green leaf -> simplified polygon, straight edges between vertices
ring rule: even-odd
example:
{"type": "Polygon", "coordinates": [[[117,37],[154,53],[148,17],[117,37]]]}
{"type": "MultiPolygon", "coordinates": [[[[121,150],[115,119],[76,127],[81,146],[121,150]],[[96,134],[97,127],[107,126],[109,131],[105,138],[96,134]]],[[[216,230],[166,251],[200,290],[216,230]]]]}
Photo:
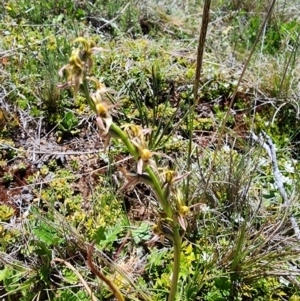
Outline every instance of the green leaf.
{"type": "Polygon", "coordinates": [[[79,18],[83,17],[84,15],[84,11],[83,10],[79,8],[80,9],[77,9],[76,13],[76,17],[79,18]]]}
{"type": "Polygon", "coordinates": [[[0,270],[0,282],[2,281],[10,275],[10,272],[7,267],[6,268],[5,266],[3,270],[0,270]]]}
{"type": "Polygon", "coordinates": [[[218,291],[212,291],[208,292],[207,297],[206,295],[205,300],[210,301],[226,301],[227,299],[222,296],[221,292],[217,290],[218,291]]]}
{"type": "Polygon", "coordinates": [[[89,301],[91,300],[84,291],[80,290],[77,294],[75,292],[66,289],[59,292],[57,297],[53,300],[56,301],[89,301]]]}
{"type": "Polygon", "coordinates": [[[74,113],[69,111],[67,112],[66,112],[62,121],[58,124],[58,128],[62,131],[64,132],[68,132],[72,130],[72,129],[78,125],[78,119],[74,114],[74,113]]]}
{"type": "Polygon", "coordinates": [[[73,271],[69,270],[64,270],[63,272],[63,276],[65,281],[70,284],[74,284],[78,282],[77,276],[76,275],[73,271]]]}
{"type": "Polygon", "coordinates": [[[94,239],[96,244],[100,244],[100,242],[106,239],[105,232],[105,227],[101,226],[96,230],[96,231],[93,237],[93,241],[94,239]]]}
{"type": "Polygon", "coordinates": [[[118,234],[123,230],[120,226],[121,225],[118,225],[112,228],[109,228],[106,234],[106,238],[105,241],[101,241],[104,242],[106,244],[110,242],[114,242],[118,238],[118,234]]]}
{"type": "Polygon", "coordinates": [[[54,244],[58,244],[62,242],[64,240],[60,238],[59,237],[56,231],[56,230],[49,225],[42,222],[37,225],[38,226],[33,227],[33,232],[38,239],[39,239],[47,245],[49,246],[54,244]]]}
{"type": "Polygon", "coordinates": [[[47,284],[48,282],[49,284],[49,278],[51,270],[50,267],[46,266],[44,266],[40,268],[39,273],[40,277],[43,282],[47,284]]]}
{"type": "Polygon", "coordinates": [[[41,256],[47,256],[51,261],[52,255],[51,250],[45,243],[41,241],[37,241],[36,243],[35,241],[35,245],[38,247],[33,251],[38,255],[41,256]]]}
{"type": "Polygon", "coordinates": [[[151,228],[152,227],[148,224],[143,222],[139,225],[140,226],[131,230],[132,236],[136,244],[138,244],[143,240],[150,240],[152,235],[151,228]]]}
{"type": "Polygon", "coordinates": [[[71,112],[67,112],[65,115],[65,124],[69,126],[69,127],[71,126],[73,122],[72,121],[74,117],[74,114],[71,112]]]}

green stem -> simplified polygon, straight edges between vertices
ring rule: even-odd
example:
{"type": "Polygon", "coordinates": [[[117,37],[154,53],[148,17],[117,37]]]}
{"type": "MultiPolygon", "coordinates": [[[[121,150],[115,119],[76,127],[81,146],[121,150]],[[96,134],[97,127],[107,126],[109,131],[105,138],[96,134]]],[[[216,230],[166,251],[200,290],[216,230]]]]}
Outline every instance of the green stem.
{"type": "Polygon", "coordinates": [[[180,268],[180,261],[181,251],[182,239],[179,232],[179,226],[177,221],[174,221],[173,230],[174,244],[173,249],[174,247],[174,262],[173,266],[172,279],[169,297],[168,296],[168,301],[174,301],[176,296],[177,289],[179,276],[180,268]]]}
{"type": "MultiPolygon", "coordinates": [[[[172,229],[173,233],[174,253],[174,259],[173,272],[170,291],[168,301],[175,301],[178,283],[180,268],[180,260],[182,239],[179,232],[180,226],[176,218],[174,218],[174,213],[172,207],[168,201],[168,199],[165,194],[159,179],[150,166],[146,166],[145,170],[151,180],[151,185],[154,190],[158,200],[163,208],[164,212],[168,218],[173,218],[172,229]]],[[[115,123],[111,123],[109,131],[111,136],[122,140],[122,141],[131,155],[137,160],[139,159],[139,154],[135,146],[131,142],[126,133],[119,127],[115,123]]],[[[88,263],[91,270],[95,274],[108,285],[118,301],[123,301],[124,298],[119,289],[116,285],[112,282],[95,267],[92,261],[91,256],[93,250],[93,246],[92,244],[88,252],[88,263]]],[[[84,77],[81,87],[81,91],[82,91],[86,99],[88,104],[95,113],[96,111],[96,107],[93,101],[90,96],[87,79],[84,77]]]]}
{"type": "Polygon", "coordinates": [[[95,103],[93,101],[90,96],[88,85],[88,83],[86,77],[84,77],[83,81],[80,87],[82,92],[84,95],[88,103],[88,104],[93,111],[97,113],[95,103]]]}
{"type": "Polygon", "coordinates": [[[114,123],[112,123],[110,127],[110,131],[112,131],[116,136],[117,137],[122,140],[122,141],[125,145],[127,149],[130,153],[135,159],[138,159],[139,155],[135,147],[130,141],[128,138],[126,133],[119,127],[114,123]]]}
{"type": "Polygon", "coordinates": [[[172,208],[171,207],[167,199],[166,199],[160,183],[157,177],[150,166],[147,166],[145,169],[152,180],[152,186],[159,201],[167,217],[172,218],[173,214],[172,208]]]}

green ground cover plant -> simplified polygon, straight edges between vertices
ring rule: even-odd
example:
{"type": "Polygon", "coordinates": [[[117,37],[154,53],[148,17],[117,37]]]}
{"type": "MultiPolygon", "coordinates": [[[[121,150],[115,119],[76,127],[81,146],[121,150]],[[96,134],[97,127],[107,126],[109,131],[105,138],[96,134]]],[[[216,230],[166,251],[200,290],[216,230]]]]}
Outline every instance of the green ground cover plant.
{"type": "Polygon", "coordinates": [[[288,300],[300,299],[299,239],[299,47],[297,14],[300,2],[272,1],[123,1],[46,1],[12,0],[0,4],[0,226],[0,298],[4,300],[169,300],[288,300]]]}

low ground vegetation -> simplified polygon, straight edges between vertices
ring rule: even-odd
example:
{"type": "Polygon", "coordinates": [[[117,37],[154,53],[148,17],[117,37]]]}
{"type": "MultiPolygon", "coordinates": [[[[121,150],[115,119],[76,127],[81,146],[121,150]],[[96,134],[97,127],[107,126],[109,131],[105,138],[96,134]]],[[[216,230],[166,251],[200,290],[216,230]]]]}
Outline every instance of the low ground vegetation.
{"type": "Polygon", "coordinates": [[[11,0],[0,5],[0,79],[0,297],[4,300],[203,300],[207,301],[238,300],[300,300],[299,162],[299,73],[299,1],[277,1],[257,43],[257,37],[271,4],[267,1],[214,1],[211,5],[200,83],[195,100],[193,88],[195,75],[199,31],[203,7],[203,1],[123,1],[11,0]],[[242,70],[251,54],[244,76],[242,70]]]}

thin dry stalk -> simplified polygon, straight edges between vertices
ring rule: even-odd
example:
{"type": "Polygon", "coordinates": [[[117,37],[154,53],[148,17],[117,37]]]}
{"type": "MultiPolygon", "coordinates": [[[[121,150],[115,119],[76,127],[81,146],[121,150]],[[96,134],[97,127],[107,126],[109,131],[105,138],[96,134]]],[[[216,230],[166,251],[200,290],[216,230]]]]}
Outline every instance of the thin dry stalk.
{"type": "Polygon", "coordinates": [[[197,61],[195,78],[194,83],[194,101],[196,104],[197,100],[197,94],[200,80],[200,76],[203,62],[203,56],[205,45],[207,31],[210,13],[209,15],[211,0],[205,0],[204,3],[203,13],[202,20],[202,24],[199,37],[197,53],[197,61]]]}
{"type": "Polygon", "coordinates": [[[78,272],[76,268],[74,267],[68,262],[62,259],[58,258],[54,258],[52,261],[52,263],[54,262],[58,262],[62,263],[68,267],[68,268],[74,272],[85,288],[87,292],[91,298],[92,301],[97,301],[96,297],[93,294],[90,288],[79,272],[78,272]]]}

